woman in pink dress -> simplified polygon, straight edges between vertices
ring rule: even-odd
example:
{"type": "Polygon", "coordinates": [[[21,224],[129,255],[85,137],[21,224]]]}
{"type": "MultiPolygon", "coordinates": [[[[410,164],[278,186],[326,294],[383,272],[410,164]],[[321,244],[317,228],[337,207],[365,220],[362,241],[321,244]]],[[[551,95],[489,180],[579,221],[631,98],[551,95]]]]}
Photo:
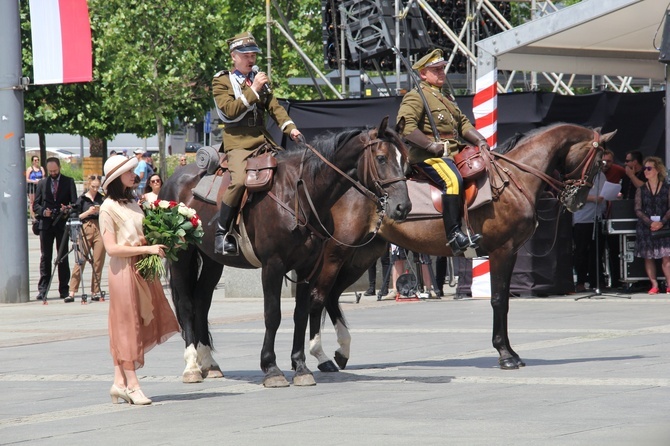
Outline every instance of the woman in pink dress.
{"type": "Polygon", "coordinates": [[[106,198],[100,208],[99,222],[105,249],[110,259],[108,269],[108,280],[110,303],[108,322],[110,341],[110,349],[114,364],[114,383],[110,390],[111,401],[116,404],[120,398],[131,404],[143,405],[151,403],[140,388],[136,370],[144,365],[144,355],[156,345],[162,343],[179,331],[179,326],[166,298],[160,280],[147,281],[140,276],[134,265],[145,254],[164,256],[165,245],[147,245],[143,234],[142,221],[145,215],[133,196],[135,177],[134,170],[138,162],[136,157],[128,159],[120,155],[109,157],[104,166],[106,198]]]}

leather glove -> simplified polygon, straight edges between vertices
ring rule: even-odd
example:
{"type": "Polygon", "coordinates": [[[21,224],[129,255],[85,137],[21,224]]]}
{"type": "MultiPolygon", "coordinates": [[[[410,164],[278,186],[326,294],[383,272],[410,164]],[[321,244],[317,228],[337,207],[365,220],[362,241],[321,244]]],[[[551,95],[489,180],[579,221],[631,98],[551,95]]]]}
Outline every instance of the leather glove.
{"type": "Polygon", "coordinates": [[[444,153],[445,149],[445,144],[441,142],[431,142],[426,148],[426,149],[431,155],[435,155],[437,157],[442,157],[444,153]]]}
{"type": "Polygon", "coordinates": [[[491,150],[486,140],[481,140],[477,142],[477,146],[479,147],[480,151],[487,150],[485,151],[489,151],[491,150]]]}

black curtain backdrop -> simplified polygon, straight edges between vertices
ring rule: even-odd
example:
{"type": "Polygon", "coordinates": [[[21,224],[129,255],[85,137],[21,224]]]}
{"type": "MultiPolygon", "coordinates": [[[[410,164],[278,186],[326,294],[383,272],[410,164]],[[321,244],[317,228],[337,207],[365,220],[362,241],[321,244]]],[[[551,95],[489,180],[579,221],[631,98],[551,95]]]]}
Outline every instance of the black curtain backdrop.
{"type": "MultiPolygon", "coordinates": [[[[621,163],[627,151],[640,150],[644,156],[654,155],[665,159],[664,134],[664,91],[644,93],[627,93],[605,92],[576,96],[568,96],[551,93],[537,92],[502,94],[498,96],[498,141],[501,143],[518,132],[523,132],[557,122],[568,122],[590,127],[602,127],[603,133],[617,129],[617,134],[607,147],[615,153],[617,162],[621,163]]],[[[389,97],[322,101],[298,101],[280,100],[308,141],[315,135],[328,131],[337,131],[347,128],[378,126],[384,116],[389,116],[391,122],[395,122],[402,97],[389,97]]],[[[472,96],[457,97],[457,102],[462,111],[474,122],[472,111],[472,96]]],[[[274,138],[285,147],[293,143],[283,136],[272,121],[268,126],[274,138]]]]}
{"type": "MultiPolygon", "coordinates": [[[[603,132],[617,130],[617,134],[607,147],[615,153],[615,160],[621,164],[625,157],[625,153],[631,150],[640,150],[644,156],[657,156],[665,160],[665,127],[664,103],[665,91],[644,93],[626,93],[602,92],[588,95],[566,96],[552,93],[536,92],[504,94],[498,96],[498,143],[503,142],[516,134],[558,122],[573,123],[589,127],[601,127],[603,132]]],[[[533,237],[520,249],[512,281],[512,292],[523,296],[530,295],[543,296],[553,294],[563,294],[572,290],[571,213],[561,215],[557,242],[552,246],[556,221],[542,222],[533,237]],[[545,252],[543,257],[533,256],[545,252]]],[[[346,128],[376,127],[386,115],[394,124],[402,97],[397,97],[325,101],[280,101],[308,141],[316,135],[329,131],[336,132],[346,128]]],[[[467,270],[471,262],[459,259],[460,277],[457,292],[462,294],[469,293],[471,271],[467,270]]],[[[472,96],[457,97],[457,102],[462,111],[474,122],[472,111],[472,96]]],[[[268,126],[273,137],[286,148],[293,143],[283,135],[272,121],[268,126]]]]}

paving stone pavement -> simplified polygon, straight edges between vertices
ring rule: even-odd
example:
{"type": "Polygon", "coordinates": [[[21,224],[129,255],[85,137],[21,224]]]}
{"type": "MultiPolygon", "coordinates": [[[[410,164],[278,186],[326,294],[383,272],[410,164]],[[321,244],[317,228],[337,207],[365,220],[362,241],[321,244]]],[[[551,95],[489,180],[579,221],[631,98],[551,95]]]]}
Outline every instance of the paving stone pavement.
{"type": "MultiPolygon", "coordinates": [[[[155,401],[151,406],[112,405],[108,393],[113,377],[106,327],[107,303],[65,304],[53,296],[46,307],[37,302],[0,305],[0,445],[19,444],[44,445],[125,444],[172,445],[198,443],[245,445],[269,444],[368,445],[670,445],[669,403],[670,399],[670,295],[633,294],[630,299],[611,297],[575,301],[573,296],[510,300],[510,339],[528,366],[511,372],[497,368],[497,354],[491,346],[492,311],[486,299],[453,300],[451,295],[443,299],[414,302],[379,301],[365,296],[358,305],[353,295],[344,295],[341,302],[352,332],[351,358],[345,370],[329,374],[318,372],[314,358],[308,358],[317,386],[263,389],[259,358],[264,329],[261,299],[226,299],[221,289],[215,292],[210,319],[217,359],[226,377],[197,384],[182,384],[183,342],[177,335],[148,353],[145,367],[138,371],[144,391],[155,401]]],[[[291,380],[292,300],[282,300],[284,316],[276,344],[279,365],[291,380]]],[[[323,330],[324,350],[331,355],[337,347],[332,325],[327,321],[323,330]]]]}

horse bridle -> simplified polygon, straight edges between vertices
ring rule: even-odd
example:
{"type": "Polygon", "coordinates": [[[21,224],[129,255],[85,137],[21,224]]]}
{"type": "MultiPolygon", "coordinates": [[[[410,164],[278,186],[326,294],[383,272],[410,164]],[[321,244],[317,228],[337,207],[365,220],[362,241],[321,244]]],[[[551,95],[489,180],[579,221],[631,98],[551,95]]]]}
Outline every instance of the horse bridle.
{"type": "MultiPolygon", "coordinates": [[[[504,155],[493,151],[488,153],[496,157],[504,160],[516,166],[522,170],[532,174],[536,176],[545,182],[551,187],[558,192],[559,201],[564,205],[570,197],[576,195],[579,189],[585,186],[592,187],[592,183],[588,181],[588,175],[592,168],[598,152],[605,150],[600,143],[600,134],[594,130],[594,137],[587,155],[573,171],[565,175],[566,180],[560,181],[535,168],[512,159],[504,155]]],[[[525,189],[517,185],[527,198],[532,202],[525,189]]]]}

